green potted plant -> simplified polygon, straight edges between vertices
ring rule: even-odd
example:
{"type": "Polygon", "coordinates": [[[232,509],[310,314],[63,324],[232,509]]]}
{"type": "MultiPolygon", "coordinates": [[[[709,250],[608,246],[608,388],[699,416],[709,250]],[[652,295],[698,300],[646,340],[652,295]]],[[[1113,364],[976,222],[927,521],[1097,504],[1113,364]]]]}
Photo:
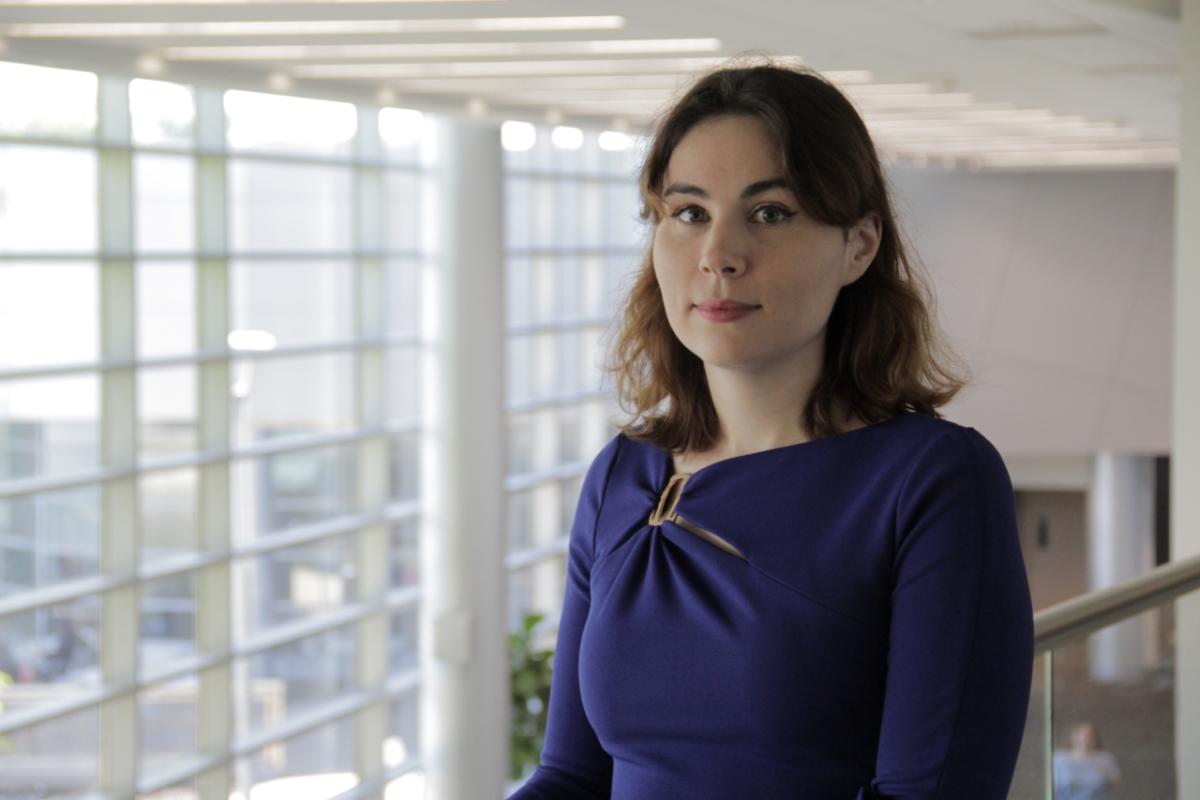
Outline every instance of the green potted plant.
{"type": "Polygon", "coordinates": [[[510,778],[516,780],[523,778],[537,765],[543,748],[551,682],[553,649],[534,650],[532,643],[533,630],[544,617],[542,613],[529,613],[524,616],[521,631],[509,633],[509,661],[510,665],[512,708],[510,778]]]}

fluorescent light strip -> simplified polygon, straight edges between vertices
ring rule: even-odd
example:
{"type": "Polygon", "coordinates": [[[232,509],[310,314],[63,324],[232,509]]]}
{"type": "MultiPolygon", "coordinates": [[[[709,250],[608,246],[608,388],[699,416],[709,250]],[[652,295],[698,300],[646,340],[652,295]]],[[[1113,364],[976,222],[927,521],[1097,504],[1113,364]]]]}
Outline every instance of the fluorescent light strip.
{"type": "Polygon", "coordinates": [[[899,94],[852,96],[851,100],[857,105],[865,109],[873,110],[879,108],[896,107],[894,108],[955,106],[968,107],[973,104],[973,96],[968,93],[943,93],[939,94],[907,93],[899,94]]]}
{"type": "Polygon", "coordinates": [[[1003,131],[988,130],[973,132],[951,131],[923,131],[904,136],[878,134],[874,136],[881,146],[919,148],[926,146],[951,147],[975,147],[987,142],[1024,143],[1035,142],[1044,142],[1060,148],[1075,148],[1083,146],[1110,147],[1146,146],[1146,140],[1136,136],[1124,138],[1084,136],[1064,137],[1033,132],[1020,134],[1007,134],[1003,131]]]}
{"type": "Polygon", "coordinates": [[[646,39],[642,40],[620,40],[457,43],[353,44],[323,45],[290,45],[167,47],[162,52],[166,58],[177,61],[248,60],[283,60],[365,58],[395,59],[496,57],[533,57],[543,55],[602,55],[692,52],[713,52],[720,49],[722,43],[716,39],[646,39]]]}
{"type": "MultiPolygon", "coordinates": [[[[538,89],[556,89],[564,91],[596,89],[656,89],[671,91],[686,83],[690,76],[677,73],[659,75],[647,74],[614,76],[596,75],[549,76],[540,77],[537,82],[538,89]]],[[[522,78],[434,78],[409,80],[392,84],[392,88],[399,92],[439,93],[520,91],[530,88],[530,82],[522,78]]]]}
{"type": "MultiPolygon", "coordinates": [[[[400,64],[323,64],[298,66],[291,70],[294,76],[313,79],[434,77],[507,76],[524,75],[528,76],[638,73],[672,71],[684,73],[714,68],[727,62],[726,58],[677,58],[673,59],[615,59],[523,61],[459,62],[400,64]]],[[[209,48],[168,48],[162,53],[167,58],[180,60],[173,51],[191,51],[209,48]]]]}
{"type": "Polygon", "coordinates": [[[977,157],[984,166],[1111,166],[1149,164],[1171,164],[1178,163],[1180,156],[1178,149],[1172,151],[1168,150],[1120,151],[1076,151],[1035,153],[981,154],[977,157]]]}
{"type": "Polygon", "coordinates": [[[624,28],[625,20],[619,16],[566,16],[562,17],[520,17],[436,19],[228,21],[73,23],[31,23],[10,25],[3,29],[10,37],[39,38],[103,38],[108,37],[141,38],[183,36],[358,34],[399,34],[608,30],[624,28]]]}
{"type": "Polygon", "coordinates": [[[1040,150],[1068,152],[1086,151],[1090,152],[1163,151],[1178,151],[1178,146],[1171,142],[1154,143],[1142,140],[1125,142],[1081,141],[1066,143],[1056,140],[1049,140],[1038,137],[1010,138],[980,138],[965,140],[953,140],[942,138],[933,138],[922,141],[887,141],[885,146],[899,151],[934,152],[939,154],[964,153],[976,153],[984,151],[1003,151],[1040,150]]]}
{"type": "Polygon", "coordinates": [[[934,90],[933,85],[928,83],[896,83],[892,84],[885,83],[881,84],[849,84],[843,87],[839,87],[842,91],[853,98],[864,97],[873,97],[882,95],[913,94],[931,94],[934,90]]]}
{"type": "Polygon", "coordinates": [[[0,7],[44,7],[67,6],[161,6],[165,7],[184,5],[287,5],[326,4],[343,5],[371,3],[408,4],[414,3],[429,4],[435,3],[486,2],[501,2],[505,0],[0,0],[0,7]]]}

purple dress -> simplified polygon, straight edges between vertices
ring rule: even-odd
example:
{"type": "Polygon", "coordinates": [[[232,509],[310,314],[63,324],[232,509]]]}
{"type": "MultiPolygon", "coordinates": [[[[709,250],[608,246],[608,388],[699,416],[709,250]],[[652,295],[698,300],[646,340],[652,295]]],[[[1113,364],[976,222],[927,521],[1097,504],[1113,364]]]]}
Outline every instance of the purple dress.
{"type": "Polygon", "coordinates": [[[1032,608],[1016,525],[1011,479],[995,447],[975,429],[910,411],[881,423],[822,439],[729,458],[699,469],[662,497],[672,475],[669,452],[619,433],[599,452],[586,474],[570,536],[567,583],[557,642],[545,747],[537,770],[510,800],[669,800],[933,798],[987,800],[1007,796],[1027,713],[1033,654],[1032,608]]]}

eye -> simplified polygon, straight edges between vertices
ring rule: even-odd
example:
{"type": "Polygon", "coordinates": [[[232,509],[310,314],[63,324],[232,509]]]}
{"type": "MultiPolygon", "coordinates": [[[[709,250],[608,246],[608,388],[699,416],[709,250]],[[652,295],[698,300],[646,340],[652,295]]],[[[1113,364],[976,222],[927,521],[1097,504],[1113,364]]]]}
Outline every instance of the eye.
{"type": "Polygon", "coordinates": [[[768,224],[777,224],[782,222],[793,216],[795,212],[790,211],[782,206],[774,205],[767,205],[755,209],[754,215],[758,221],[768,224]]]}
{"type": "Polygon", "coordinates": [[[685,205],[675,211],[670,215],[674,218],[680,219],[683,223],[691,224],[702,221],[705,213],[702,209],[694,205],[685,205]],[[693,213],[700,215],[695,217],[689,215],[693,213]]]}

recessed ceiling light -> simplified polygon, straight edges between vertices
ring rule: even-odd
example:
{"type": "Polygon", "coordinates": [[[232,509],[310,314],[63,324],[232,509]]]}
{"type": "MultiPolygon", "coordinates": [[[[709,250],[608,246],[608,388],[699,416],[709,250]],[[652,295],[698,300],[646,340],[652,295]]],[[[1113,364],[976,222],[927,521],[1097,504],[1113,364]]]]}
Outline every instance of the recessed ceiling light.
{"type": "Polygon", "coordinates": [[[558,126],[552,129],[551,136],[551,141],[554,146],[560,149],[573,150],[579,149],[583,143],[583,131],[577,127],[565,126],[558,126]]]}
{"type": "Polygon", "coordinates": [[[266,80],[268,87],[274,91],[283,92],[287,92],[293,88],[293,80],[288,74],[280,72],[273,72],[268,74],[266,80]]]}
{"type": "Polygon", "coordinates": [[[519,152],[527,151],[533,148],[536,142],[536,129],[534,125],[528,122],[513,120],[507,120],[501,124],[501,145],[506,151],[519,152]]]}
{"type": "Polygon", "coordinates": [[[138,72],[143,75],[149,77],[156,77],[162,75],[165,70],[166,65],[162,58],[153,53],[144,53],[138,57],[135,65],[138,72]]]}
{"type": "Polygon", "coordinates": [[[601,149],[606,151],[615,152],[625,150],[632,146],[632,139],[626,132],[610,130],[599,133],[598,142],[601,149]]]}
{"type": "MultiPolygon", "coordinates": [[[[576,17],[534,17],[435,19],[334,20],[216,21],[101,22],[93,23],[30,23],[11,25],[6,28],[11,35],[30,38],[207,36],[250,35],[377,34],[466,33],[479,32],[537,32],[621,29],[626,22],[621,16],[580,16],[576,17]]],[[[1,7],[7,0],[0,0],[1,7]]]]}

